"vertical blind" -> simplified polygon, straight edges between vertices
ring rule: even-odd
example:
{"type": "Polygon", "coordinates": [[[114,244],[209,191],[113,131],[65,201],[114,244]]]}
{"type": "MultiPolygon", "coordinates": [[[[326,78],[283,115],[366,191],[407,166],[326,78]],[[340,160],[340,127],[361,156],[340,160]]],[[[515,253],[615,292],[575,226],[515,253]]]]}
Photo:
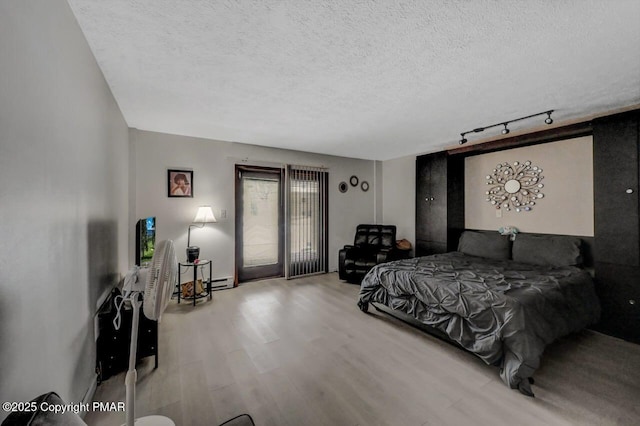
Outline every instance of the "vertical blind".
{"type": "Polygon", "coordinates": [[[287,279],[312,274],[328,272],[327,254],[328,250],[327,230],[328,226],[328,199],[327,194],[328,174],[325,169],[312,167],[288,165],[286,169],[285,226],[285,275],[287,279]]]}

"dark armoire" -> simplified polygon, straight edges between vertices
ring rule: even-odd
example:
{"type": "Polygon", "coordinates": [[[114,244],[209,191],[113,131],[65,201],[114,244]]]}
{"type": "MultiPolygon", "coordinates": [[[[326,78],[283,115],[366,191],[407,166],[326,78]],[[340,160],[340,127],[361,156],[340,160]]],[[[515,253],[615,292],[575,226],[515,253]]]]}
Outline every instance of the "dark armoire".
{"type": "Polygon", "coordinates": [[[640,343],[640,199],[638,190],[640,179],[639,155],[640,143],[640,111],[598,119],[593,122],[594,162],[594,200],[595,262],[596,286],[602,307],[602,318],[598,328],[602,332],[640,343]]]}
{"type": "Polygon", "coordinates": [[[418,156],[416,160],[416,225],[415,229],[416,245],[415,252],[416,256],[422,256],[456,250],[459,237],[464,228],[464,158],[460,156],[453,156],[444,151],[432,154],[418,156]]]}

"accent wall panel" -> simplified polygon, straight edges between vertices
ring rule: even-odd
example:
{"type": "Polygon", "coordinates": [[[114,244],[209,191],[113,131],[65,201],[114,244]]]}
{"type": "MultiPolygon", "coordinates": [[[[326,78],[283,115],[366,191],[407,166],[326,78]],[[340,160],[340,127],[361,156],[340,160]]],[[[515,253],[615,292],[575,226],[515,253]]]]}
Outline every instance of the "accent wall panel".
{"type": "Polygon", "coordinates": [[[495,231],[504,226],[514,226],[523,232],[583,236],[594,236],[593,161],[593,140],[591,136],[559,140],[528,146],[469,156],[465,160],[465,228],[495,231]],[[488,187],[486,176],[491,175],[497,164],[504,163],[512,164],[516,161],[523,163],[531,160],[532,165],[543,169],[541,182],[544,186],[541,191],[545,197],[535,201],[531,211],[516,212],[502,209],[500,218],[496,214],[496,209],[486,200],[488,187]]]}

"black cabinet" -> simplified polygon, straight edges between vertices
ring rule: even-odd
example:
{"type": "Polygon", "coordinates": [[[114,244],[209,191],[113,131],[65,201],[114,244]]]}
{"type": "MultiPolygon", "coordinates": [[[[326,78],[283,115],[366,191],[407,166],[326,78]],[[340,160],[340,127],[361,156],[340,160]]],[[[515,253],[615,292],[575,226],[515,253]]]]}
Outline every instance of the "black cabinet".
{"type": "MultiPolygon", "coordinates": [[[[116,330],[113,322],[117,311],[114,305],[114,298],[121,292],[116,288],[98,311],[98,328],[96,369],[99,383],[120,372],[128,369],[128,361],[131,334],[132,314],[132,309],[122,309],[120,329],[116,330]]],[[[137,360],[150,356],[155,356],[155,367],[158,367],[158,331],[157,322],[146,318],[140,309],[137,354],[137,360]]]]}
{"type": "Polygon", "coordinates": [[[416,256],[422,256],[456,250],[457,240],[464,227],[464,161],[462,157],[451,156],[444,152],[440,152],[417,157],[416,162],[416,256]]]}
{"type": "Polygon", "coordinates": [[[602,317],[599,330],[632,341],[640,342],[640,201],[638,194],[640,178],[639,154],[640,142],[639,120],[640,114],[636,112],[614,116],[594,121],[593,126],[594,154],[594,188],[595,268],[597,289],[602,305],[602,317]]]}
{"type": "Polygon", "coordinates": [[[596,270],[597,292],[602,306],[602,319],[596,328],[601,332],[619,337],[633,342],[640,343],[640,268],[636,267],[609,263],[595,263],[596,270]]]}
{"type": "Polygon", "coordinates": [[[640,240],[638,184],[639,175],[638,158],[638,118],[633,116],[622,120],[605,120],[594,123],[594,194],[596,237],[596,256],[597,261],[627,265],[640,266],[640,240]]]}

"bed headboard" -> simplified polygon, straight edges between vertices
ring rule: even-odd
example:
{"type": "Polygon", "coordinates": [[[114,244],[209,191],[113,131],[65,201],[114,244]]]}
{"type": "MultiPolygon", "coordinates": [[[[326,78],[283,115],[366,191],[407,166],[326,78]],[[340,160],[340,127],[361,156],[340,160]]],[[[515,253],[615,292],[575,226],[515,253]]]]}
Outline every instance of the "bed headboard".
{"type": "MultiPolygon", "coordinates": [[[[581,249],[581,253],[583,260],[583,268],[593,268],[594,264],[593,254],[594,250],[594,237],[550,234],[530,233],[526,233],[527,235],[538,236],[549,236],[573,238],[579,238],[582,242],[581,249]]],[[[484,233],[497,233],[497,231],[482,230],[470,229],[464,229],[466,230],[484,233]]],[[[464,230],[459,230],[456,236],[455,241],[457,241],[464,230]]]]}

